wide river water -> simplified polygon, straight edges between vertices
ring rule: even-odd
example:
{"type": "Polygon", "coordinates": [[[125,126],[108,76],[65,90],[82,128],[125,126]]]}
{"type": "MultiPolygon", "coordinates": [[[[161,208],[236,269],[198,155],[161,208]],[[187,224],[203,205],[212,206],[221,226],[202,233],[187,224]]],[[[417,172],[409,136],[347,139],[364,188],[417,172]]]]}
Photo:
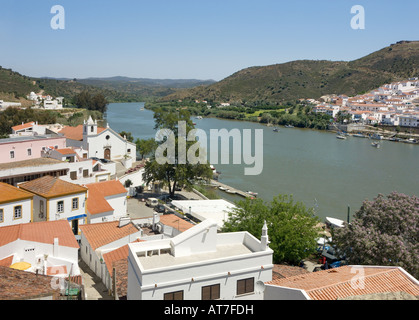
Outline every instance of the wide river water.
{"type": "MultiPolygon", "coordinates": [[[[269,201],[279,194],[293,195],[294,200],[303,202],[307,207],[314,207],[317,215],[322,221],[327,216],[341,219],[346,221],[348,208],[350,207],[351,217],[360,207],[365,199],[372,200],[380,193],[387,195],[393,191],[419,196],[419,145],[383,141],[380,149],[373,148],[369,139],[350,137],[346,140],[336,139],[334,133],[304,129],[279,127],[280,132],[274,132],[272,128],[256,123],[208,118],[198,120],[193,118],[197,128],[204,130],[210,136],[209,129],[240,129],[251,129],[253,138],[255,129],[263,129],[263,170],[259,176],[244,175],[244,168],[253,165],[239,164],[213,164],[221,173],[219,181],[241,190],[258,192],[260,198],[269,201]]],[[[155,137],[153,112],[140,109],[145,103],[115,103],[109,105],[106,117],[111,128],[118,132],[124,131],[131,132],[134,138],[146,139],[155,137]]],[[[243,199],[218,190],[219,195],[231,201],[243,199]]],[[[230,148],[230,163],[232,163],[232,148],[230,148]]],[[[253,141],[252,152],[256,149],[253,141]]]]}

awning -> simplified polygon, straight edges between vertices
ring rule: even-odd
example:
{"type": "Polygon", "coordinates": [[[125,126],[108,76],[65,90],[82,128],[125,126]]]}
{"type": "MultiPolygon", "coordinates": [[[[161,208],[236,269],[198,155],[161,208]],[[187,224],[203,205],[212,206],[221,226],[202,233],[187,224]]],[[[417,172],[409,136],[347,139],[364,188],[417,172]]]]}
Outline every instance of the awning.
{"type": "Polygon", "coordinates": [[[75,216],[67,218],[68,221],[71,221],[77,219],[83,218],[87,216],[86,214],[82,214],[82,215],[75,216]]]}

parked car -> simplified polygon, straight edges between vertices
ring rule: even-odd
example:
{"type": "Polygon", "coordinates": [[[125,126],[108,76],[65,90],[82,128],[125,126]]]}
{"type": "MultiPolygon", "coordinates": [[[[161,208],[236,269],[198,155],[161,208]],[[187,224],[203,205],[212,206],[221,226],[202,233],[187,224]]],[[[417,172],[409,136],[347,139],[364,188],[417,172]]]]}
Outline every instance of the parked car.
{"type": "Polygon", "coordinates": [[[166,209],[164,205],[160,204],[158,204],[158,205],[154,207],[154,210],[159,213],[165,213],[166,209]]]}
{"type": "Polygon", "coordinates": [[[159,204],[158,199],[154,198],[148,198],[146,201],[146,205],[150,207],[155,207],[159,204]]]}

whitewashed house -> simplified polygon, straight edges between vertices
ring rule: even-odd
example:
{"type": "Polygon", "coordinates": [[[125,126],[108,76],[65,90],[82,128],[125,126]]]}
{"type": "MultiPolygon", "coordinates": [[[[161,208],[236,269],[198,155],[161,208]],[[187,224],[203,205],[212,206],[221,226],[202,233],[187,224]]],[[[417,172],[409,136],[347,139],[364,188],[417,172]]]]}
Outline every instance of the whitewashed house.
{"type": "Polygon", "coordinates": [[[111,279],[103,256],[104,254],[119,248],[131,242],[136,241],[144,235],[141,229],[136,227],[129,219],[122,219],[119,221],[114,221],[101,223],[87,224],[80,226],[81,231],[80,250],[80,257],[97,276],[101,278],[105,285],[110,289],[111,279]]]}
{"type": "Polygon", "coordinates": [[[78,264],[78,252],[79,246],[73,234],[69,225],[66,221],[49,221],[47,222],[34,222],[4,227],[0,227],[0,260],[7,262],[6,266],[45,275],[53,275],[59,277],[75,276],[80,275],[80,270],[78,264]]]}
{"type": "Polygon", "coordinates": [[[19,188],[30,193],[34,194],[33,203],[33,221],[46,221],[65,220],[72,227],[73,233],[76,237],[80,234],[79,226],[86,223],[87,214],[86,211],[87,188],[47,175],[37,179],[19,184],[19,188]]]}
{"type": "Polygon", "coordinates": [[[208,219],[170,239],[166,239],[128,244],[129,251],[128,262],[128,277],[127,300],[170,300],[177,299],[181,300],[232,299],[263,299],[263,283],[272,280],[272,258],[273,252],[268,246],[268,239],[266,223],[263,228],[261,240],[257,239],[247,232],[217,233],[217,222],[208,219]]]}
{"type": "Polygon", "coordinates": [[[0,227],[8,226],[13,225],[24,223],[28,223],[33,221],[32,213],[33,199],[34,195],[31,193],[20,189],[8,184],[0,182],[0,227]]]}
{"type": "Polygon", "coordinates": [[[111,180],[109,181],[104,181],[85,185],[88,190],[87,203],[87,220],[90,224],[109,221],[114,221],[127,216],[127,191],[123,185],[118,180],[111,180]]]}

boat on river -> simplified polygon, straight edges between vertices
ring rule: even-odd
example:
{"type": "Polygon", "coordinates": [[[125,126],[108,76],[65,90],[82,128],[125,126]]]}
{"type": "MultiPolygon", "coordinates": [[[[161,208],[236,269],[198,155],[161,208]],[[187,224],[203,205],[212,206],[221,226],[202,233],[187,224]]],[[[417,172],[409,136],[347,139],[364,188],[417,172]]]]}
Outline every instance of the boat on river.
{"type": "Polygon", "coordinates": [[[342,228],[344,225],[344,221],[339,219],[330,217],[326,217],[325,220],[326,225],[330,228],[336,227],[337,228],[342,228]]]}
{"type": "Polygon", "coordinates": [[[375,133],[371,136],[371,139],[380,140],[384,139],[383,138],[382,135],[375,133]]]}
{"type": "Polygon", "coordinates": [[[225,192],[232,194],[236,194],[236,191],[228,189],[226,189],[225,192]]]}
{"type": "Polygon", "coordinates": [[[347,137],[341,134],[337,134],[336,137],[337,139],[346,140],[347,138],[347,137]]]}
{"type": "Polygon", "coordinates": [[[359,133],[355,134],[353,134],[353,137],[363,138],[367,138],[367,136],[363,134],[359,133]]]}
{"type": "Polygon", "coordinates": [[[273,130],[275,132],[279,132],[279,130],[276,126],[273,130]]]}
{"type": "Polygon", "coordinates": [[[285,124],[285,128],[294,128],[294,126],[292,125],[287,124],[286,126],[285,124]]]}
{"type": "Polygon", "coordinates": [[[249,191],[245,192],[248,193],[248,194],[253,196],[256,197],[258,196],[258,193],[256,192],[249,191]]]}
{"type": "Polygon", "coordinates": [[[371,145],[376,148],[380,148],[380,143],[378,142],[373,142],[371,145]]]}

